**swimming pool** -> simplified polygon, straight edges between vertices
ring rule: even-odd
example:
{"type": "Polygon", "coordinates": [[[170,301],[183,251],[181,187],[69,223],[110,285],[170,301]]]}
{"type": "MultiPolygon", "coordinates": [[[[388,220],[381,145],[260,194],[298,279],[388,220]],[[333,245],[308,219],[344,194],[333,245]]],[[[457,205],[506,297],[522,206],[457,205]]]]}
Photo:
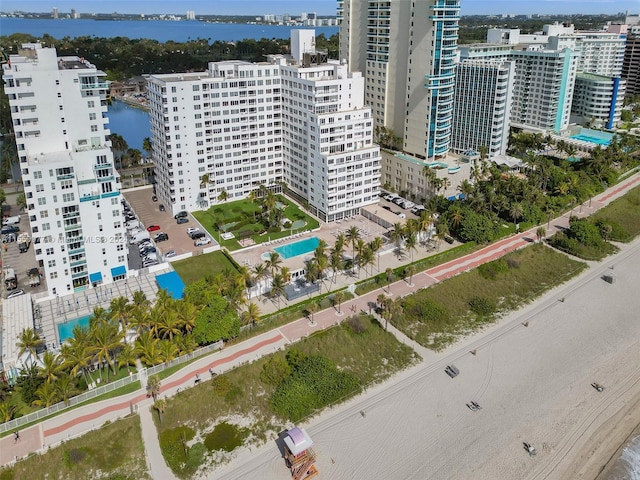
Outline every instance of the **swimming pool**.
{"type": "Polygon", "coordinates": [[[69,338],[73,338],[73,328],[77,325],[84,327],[88,327],[91,314],[86,316],[77,318],[57,325],[58,331],[59,341],[61,345],[65,340],[69,338]]]}
{"type": "Polygon", "coordinates": [[[319,244],[319,237],[312,237],[296,242],[273,248],[282,258],[287,259],[308,253],[314,251],[319,244]]]}
{"type": "Polygon", "coordinates": [[[613,134],[585,128],[582,128],[579,133],[571,136],[569,138],[576,140],[582,141],[599,145],[608,146],[613,138],[613,134]]]}

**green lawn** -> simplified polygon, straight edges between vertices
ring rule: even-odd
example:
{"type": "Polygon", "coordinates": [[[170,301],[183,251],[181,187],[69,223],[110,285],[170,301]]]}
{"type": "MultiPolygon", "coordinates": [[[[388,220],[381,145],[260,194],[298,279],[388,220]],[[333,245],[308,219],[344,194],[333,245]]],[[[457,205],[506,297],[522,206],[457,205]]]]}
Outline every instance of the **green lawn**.
{"type": "Polygon", "coordinates": [[[129,480],[150,479],[146,464],[139,417],[134,415],[107,425],[75,439],[69,440],[41,455],[36,454],[16,464],[12,468],[0,470],[0,480],[40,478],[75,480],[85,480],[91,478],[99,478],[107,480],[129,480]]]}
{"type": "Polygon", "coordinates": [[[612,229],[610,237],[611,240],[623,242],[629,242],[640,234],[640,187],[636,187],[620,198],[612,202],[607,206],[593,214],[590,218],[595,222],[602,221],[611,225],[612,229]]]}
{"type": "Polygon", "coordinates": [[[394,323],[399,329],[425,347],[437,350],[441,350],[462,336],[476,331],[486,324],[496,321],[500,314],[514,309],[537,298],[544,292],[568,280],[586,268],[586,264],[571,259],[565,255],[545,246],[537,244],[511,253],[502,258],[428,288],[406,298],[402,301],[403,313],[394,323]]]}
{"type": "Polygon", "coordinates": [[[206,254],[198,255],[182,260],[173,263],[172,265],[183,281],[187,285],[203,278],[208,275],[215,275],[223,272],[227,270],[233,272],[237,272],[236,266],[226,257],[222,251],[216,251],[206,254]]]}
{"type": "Polygon", "coordinates": [[[254,242],[258,244],[290,235],[299,231],[310,230],[318,228],[319,222],[302,210],[298,206],[282,195],[278,195],[277,200],[285,205],[284,216],[292,221],[299,220],[304,220],[306,225],[297,229],[284,229],[279,232],[268,233],[263,225],[257,221],[261,210],[259,204],[253,203],[246,199],[214,205],[205,211],[192,212],[194,216],[213,238],[220,241],[221,246],[233,251],[243,247],[236,240],[242,237],[244,232],[252,232],[250,236],[254,242]],[[236,224],[228,227],[223,231],[231,232],[236,236],[233,240],[222,240],[220,234],[224,232],[218,230],[217,225],[227,225],[231,223],[236,224]]]}
{"type": "MultiPolygon", "coordinates": [[[[252,363],[242,366],[217,377],[215,381],[205,378],[202,384],[184,391],[168,400],[159,428],[160,437],[164,439],[163,450],[166,459],[180,478],[188,478],[193,475],[200,465],[216,463],[201,441],[193,445],[186,454],[172,446],[178,438],[194,438],[195,433],[204,438],[215,425],[222,422],[237,423],[234,416],[248,425],[249,433],[245,445],[256,445],[264,443],[270,435],[276,434],[286,426],[286,419],[278,418],[271,407],[270,398],[276,387],[261,380],[262,367],[274,356],[285,357],[287,349],[259,359],[252,363]]],[[[341,325],[317,333],[290,347],[306,354],[319,354],[335,362],[338,368],[355,376],[361,387],[380,382],[417,361],[416,354],[408,347],[400,343],[368,316],[360,316],[360,330],[356,330],[345,320],[341,325]]],[[[222,455],[217,461],[227,458],[222,455]]]]}

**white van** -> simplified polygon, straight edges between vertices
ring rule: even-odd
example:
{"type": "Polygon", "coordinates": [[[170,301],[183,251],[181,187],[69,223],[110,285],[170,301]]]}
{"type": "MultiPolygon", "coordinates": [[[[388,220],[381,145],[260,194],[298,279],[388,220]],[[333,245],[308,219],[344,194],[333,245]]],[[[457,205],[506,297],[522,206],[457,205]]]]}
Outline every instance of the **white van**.
{"type": "Polygon", "coordinates": [[[129,243],[133,245],[138,244],[146,240],[150,240],[150,233],[146,231],[142,231],[137,234],[132,238],[131,239],[129,243]]]}
{"type": "Polygon", "coordinates": [[[127,230],[131,230],[136,229],[141,227],[141,225],[139,221],[137,220],[131,220],[133,221],[126,222],[125,225],[127,230]]]}
{"type": "Polygon", "coordinates": [[[2,224],[5,226],[14,225],[20,223],[20,216],[18,215],[16,216],[7,217],[6,220],[5,218],[2,224]]]}

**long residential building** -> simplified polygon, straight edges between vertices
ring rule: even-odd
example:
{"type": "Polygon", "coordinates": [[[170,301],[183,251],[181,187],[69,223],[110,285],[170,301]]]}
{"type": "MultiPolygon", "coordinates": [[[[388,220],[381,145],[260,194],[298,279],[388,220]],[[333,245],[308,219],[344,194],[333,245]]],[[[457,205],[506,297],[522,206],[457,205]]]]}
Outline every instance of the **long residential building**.
{"type": "Polygon", "coordinates": [[[328,59],[326,52],[316,50],[314,30],[292,30],[291,56],[271,55],[267,62],[253,63],[241,61],[212,62],[204,72],[150,76],[148,82],[148,89],[158,196],[175,211],[204,209],[226,197],[233,199],[244,198],[262,186],[278,191],[284,183],[292,194],[308,204],[312,212],[324,221],[332,221],[359,214],[360,207],[377,202],[380,179],[380,150],[373,142],[373,120],[370,108],[364,105],[364,80],[360,72],[349,72],[347,63],[328,59]]]}
{"type": "Polygon", "coordinates": [[[446,156],[450,146],[454,98],[455,70],[460,0],[425,0],[417,1],[395,0],[338,0],[338,19],[340,23],[340,58],[345,59],[353,70],[364,72],[366,81],[365,102],[372,107],[376,127],[390,129],[402,139],[402,150],[421,159],[432,159],[446,156]]]}
{"type": "Polygon", "coordinates": [[[479,152],[485,150],[487,157],[505,154],[508,146],[509,130],[515,74],[515,65],[513,61],[490,60],[464,60],[457,65],[451,149],[457,153],[463,153],[471,149],[479,152]]]}
{"type": "Polygon", "coordinates": [[[49,294],[61,295],[126,277],[127,257],[121,206],[120,181],[114,166],[109,137],[106,96],[107,92],[106,74],[84,59],[74,56],[58,57],[55,48],[45,48],[37,44],[24,44],[18,55],[11,55],[9,61],[3,65],[3,79],[10,106],[36,259],[45,274],[49,294]]]}

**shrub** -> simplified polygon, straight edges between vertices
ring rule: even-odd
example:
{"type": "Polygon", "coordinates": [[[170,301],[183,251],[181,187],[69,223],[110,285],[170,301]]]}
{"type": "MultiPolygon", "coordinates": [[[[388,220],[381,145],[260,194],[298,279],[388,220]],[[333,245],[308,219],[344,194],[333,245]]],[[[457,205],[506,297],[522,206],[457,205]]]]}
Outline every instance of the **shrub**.
{"type": "Polygon", "coordinates": [[[509,266],[504,259],[501,258],[494,261],[484,264],[480,265],[478,268],[479,274],[484,278],[494,280],[499,276],[499,274],[505,273],[509,270],[509,266]]]}
{"type": "Polygon", "coordinates": [[[240,429],[235,425],[230,424],[226,422],[222,422],[215,427],[213,431],[208,434],[205,438],[204,444],[209,451],[224,450],[222,451],[230,452],[242,444],[247,435],[246,429],[240,429]]]}
{"type": "Polygon", "coordinates": [[[227,395],[232,388],[232,384],[228,376],[224,375],[216,375],[212,380],[213,388],[216,395],[223,397],[227,395]]]}
{"type": "Polygon", "coordinates": [[[360,316],[353,316],[355,317],[350,317],[346,320],[346,324],[353,333],[360,334],[364,333],[366,330],[366,325],[363,320],[360,316]]]}
{"type": "Polygon", "coordinates": [[[470,309],[475,313],[481,316],[489,316],[496,312],[496,304],[487,298],[485,297],[473,297],[469,302],[470,309]]]}
{"type": "Polygon", "coordinates": [[[186,443],[195,437],[195,432],[190,428],[185,426],[181,426],[173,429],[166,430],[160,433],[159,438],[161,448],[165,459],[170,468],[175,472],[179,472],[188,458],[189,448],[186,443]]]}
{"type": "Polygon", "coordinates": [[[285,379],[291,375],[292,371],[291,367],[285,358],[279,355],[272,355],[263,366],[260,378],[264,383],[275,386],[281,384],[285,379]]]}
{"type": "Polygon", "coordinates": [[[286,221],[288,222],[284,222],[283,226],[286,230],[287,229],[291,228],[292,224],[290,221],[286,221]]]}
{"type": "Polygon", "coordinates": [[[358,379],[352,374],[338,370],[334,364],[326,358],[318,355],[308,357],[301,362],[295,372],[275,390],[271,398],[270,402],[275,412],[283,417],[296,422],[310,415],[315,411],[349,395],[357,393],[360,389],[358,379]]]}
{"type": "Polygon", "coordinates": [[[64,461],[66,465],[70,468],[79,463],[83,461],[87,455],[87,451],[86,448],[75,448],[64,452],[64,461]]]}
{"type": "Polygon", "coordinates": [[[296,348],[292,348],[287,352],[286,356],[286,360],[288,364],[292,369],[296,369],[307,359],[307,355],[296,348]]]}

